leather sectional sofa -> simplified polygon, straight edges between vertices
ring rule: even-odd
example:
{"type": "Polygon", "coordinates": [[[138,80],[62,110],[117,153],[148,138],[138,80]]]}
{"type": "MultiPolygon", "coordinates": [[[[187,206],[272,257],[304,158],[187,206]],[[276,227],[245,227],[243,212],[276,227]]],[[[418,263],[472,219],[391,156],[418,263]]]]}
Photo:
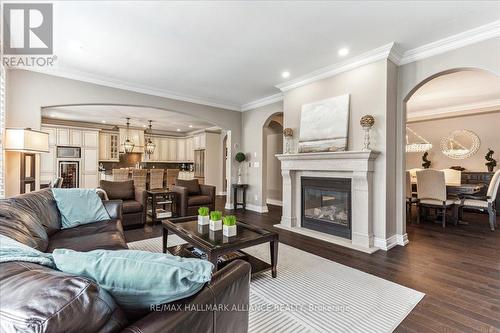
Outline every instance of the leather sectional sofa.
{"type": "MultiPolygon", "coordinates": [[[[155,312],[126,314],[116,303],[112,296],[91,280],[81,277],[70,275],[47,267],[25,262],[10,262],[0,263],[0,332],[98,332],[102,333],[115,332],[137,333],[142,332],[197,332],[232,333],[247,332],[249,312],[240,310],[249,304],[249,291],[250,269],[248,262],[234,261],[213,275],[212,280],[197,294],[162,307],[155,312]],[[216,309],[229,309],[236,305],[240,311],[214,311],[216,309]],[[172,304],[181,305],[176,310],[172,304]]],[[[121,201],[115,200],[105,201],[104,204],[112,220],[103,221],[61,230],[60,214],[49,188],[0,201],[0,234],[4,235],[44,252],[50,252],[57,248],[65,248],[83,251],[98,249],[118,250],[127,248],[121,222],[122,214],[121,201]]]]}

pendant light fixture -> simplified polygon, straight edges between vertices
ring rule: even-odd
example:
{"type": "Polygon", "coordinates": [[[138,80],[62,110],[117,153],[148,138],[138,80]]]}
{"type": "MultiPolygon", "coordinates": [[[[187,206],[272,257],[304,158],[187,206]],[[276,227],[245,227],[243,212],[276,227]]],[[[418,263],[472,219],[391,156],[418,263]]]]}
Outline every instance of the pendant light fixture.
{"type": "Polygon", "coordinates": [[[152,120],[149,120],[149,127],[147,131],[145,132],[149,134],[145,147],[145,153],[149,156],[154,153],[156,145],[152,142],[151,138],[152,132],[152,120]]]}
{"type": "Polygon", "coordinates": [[[406,151],[407,153],[420,152],[424,152],[428,151],[433,148],[431,143],[430,143],[425,139],[407,126],[406,130],[418,139],[421,141],[417,143],[409,143],[408,134],[406,136],[406,151]]]}
{"type": "Polygon", "coordinates": [[[127,121],[126,126],[127,126],[126,131],[126,139],[122,145],[123,145],[126,154],[127,153],[131,153],[133,150],[135,146],[134,142],[130,140],[129,134],[130,122],[130,118],[126,117],[127,121]]]}

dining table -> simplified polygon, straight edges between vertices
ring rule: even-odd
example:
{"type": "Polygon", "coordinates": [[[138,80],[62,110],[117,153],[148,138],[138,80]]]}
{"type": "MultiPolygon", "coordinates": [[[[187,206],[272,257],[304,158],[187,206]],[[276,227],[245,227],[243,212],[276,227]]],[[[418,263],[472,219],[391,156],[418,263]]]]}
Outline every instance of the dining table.
{"type": "MultiPolygon", "coordinates": [[[[480,193],[486,185],[484,184],[446,184],[447,195],[450,196],[458,196],[459,194],[474,195],[480,193]]],[[[412,182],[412,190],[413,192],[417,192],[417,186],[416,182],[412,182]]]]}

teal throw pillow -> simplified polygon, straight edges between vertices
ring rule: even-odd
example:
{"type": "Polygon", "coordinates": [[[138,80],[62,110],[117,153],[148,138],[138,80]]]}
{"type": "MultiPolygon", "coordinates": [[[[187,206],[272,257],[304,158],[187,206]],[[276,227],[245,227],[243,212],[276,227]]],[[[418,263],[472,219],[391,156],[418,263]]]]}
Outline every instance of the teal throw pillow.
{"type": "Polygon", "coordinates": [[[52,192],[57,204],[57,206],[61,214],[62,229],[72,228],[84,224],[111,219],[105,208],[95,189],[85,189],[75,188],[69,189],[57,188],[53,188],[52,192]]]}
{"type": "Polygon", "coordinates": [[[192,258],[183,258],[169,254],[132,250],[96,250],[88,252],[78,252],[66,249],[57,249],[52,253],[57,269],[67,273],[86,277],[93,280],[112,295],[118,304],[127,312],[131,312],[150,309],[152,305],[163,304],[191,296],[200,290],[206,282],[210,281],[213,265],[208,261],[192,258]]]}

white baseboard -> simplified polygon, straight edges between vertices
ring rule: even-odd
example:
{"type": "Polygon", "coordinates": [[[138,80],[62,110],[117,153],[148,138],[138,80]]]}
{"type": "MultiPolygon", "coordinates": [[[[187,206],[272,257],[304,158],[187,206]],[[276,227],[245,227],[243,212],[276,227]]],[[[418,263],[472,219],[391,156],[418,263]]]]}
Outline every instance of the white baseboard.
{"type": "Polygon", "coordinates": [[[267,205],[261,206],[247,203],[246,205],[246,209],[260,213],[266,213],[268,212],[268,208],[267,205]]]}
{"type": "Polygon", "coordinates": [[[227,192],[223,191],[222,192],[218,192],[218,194],[216,195],[223,196],[227,195],[227,192]]]}
{"type": "Polygon", "coordinates": [[[233,204],[229,202],[226,202],[225,207],[226,210],[233,210],[233,204]]]}
{"type": "Polygon", "coordinates": [[[402,235],[399,235],[401,234],[396,235],[397,239],[397,244],[401,246],[404,246],[408,244],[409,242],[407,233],[406,233],[402,235]]]}
{"type": "Polygon", "coordinates": [[[398,246],[398,240],[397,235],[394,235],[390,237],[386,239],[385,239],[374,237],[374,246],[377,247],[382,250],[387,251],[396,246],[397,244],[398,246]]]}
{"type": "Polygon", "coordinates": [[[268,199],[267,198],[266,203],[272,205],[281,206],[283,205],[282,201],[273,199],[268,199]]]}

